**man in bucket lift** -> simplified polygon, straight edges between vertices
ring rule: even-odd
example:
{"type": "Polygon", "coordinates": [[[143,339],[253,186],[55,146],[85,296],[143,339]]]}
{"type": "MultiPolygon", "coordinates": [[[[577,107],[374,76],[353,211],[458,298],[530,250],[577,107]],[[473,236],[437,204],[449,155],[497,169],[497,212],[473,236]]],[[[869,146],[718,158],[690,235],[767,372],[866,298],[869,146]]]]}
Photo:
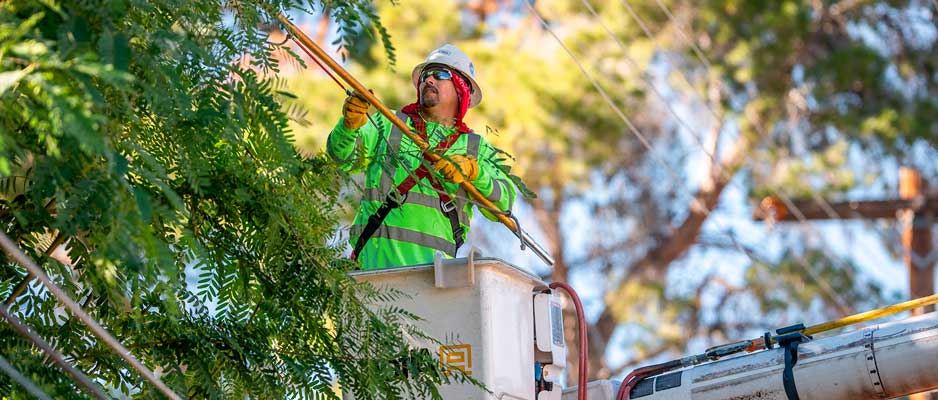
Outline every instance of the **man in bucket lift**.
{"type": "MultiPolygon", "coordinates": [[[[396,113],[443,158],[433,164],[423,156],[417,145],[379,112],[369,124],[368,102],[355,92],[345,100],[342,117],[330,134],[327,143],[327,151],[347,172],[359,165],[365,166],[365,191],[350,233],[350,242],[353,247],[352,258],[359,261],[363,270],[433,262],[436,250],[452,258],[467,237],[473,205],[458,185],[466,179],[501,210],[510,210],[516,192],[505,172],[499,168],[497,151],[463,122],[466,112],[482,100],[482,92],[475,79],[475,68],[467,56],[454,46],[446,44],[432,52],[412,70],[412,81],[417,93],[417,100],[396,113]]],[[[479,208],[487,218],[495,220],[492,210],[479,208]]]]}

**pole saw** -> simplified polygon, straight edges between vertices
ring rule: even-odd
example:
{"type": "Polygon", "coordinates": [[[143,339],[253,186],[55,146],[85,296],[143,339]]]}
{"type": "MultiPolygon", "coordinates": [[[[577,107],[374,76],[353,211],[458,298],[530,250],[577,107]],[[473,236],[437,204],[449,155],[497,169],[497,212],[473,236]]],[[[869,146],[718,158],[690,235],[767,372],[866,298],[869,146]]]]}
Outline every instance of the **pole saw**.
{"type": "MultiPolygon", "coordinates": [[[[300,45],[315,62],[328,72],[322,64],[323,62],[353,89],[364,98],[417,145],[423,153],[435,163],[443,158],[434,152],[426,141],[416,134],[383,103],[296,26],[283,14],[277,14],[279,20],[294,38],[296,43],[300,45]]],[[[497,206],[485,197],[471,182],[464,181],[459,184],[470,196],[478,204],[492,211],[498,220],[521,240],[521,249],[529,248],[542,260],[550,266],[554,266],[554,259],[545,249],[533,240],[528,233],[521,229],[517,219],[509,212],[499,212],[497,206]]]]}

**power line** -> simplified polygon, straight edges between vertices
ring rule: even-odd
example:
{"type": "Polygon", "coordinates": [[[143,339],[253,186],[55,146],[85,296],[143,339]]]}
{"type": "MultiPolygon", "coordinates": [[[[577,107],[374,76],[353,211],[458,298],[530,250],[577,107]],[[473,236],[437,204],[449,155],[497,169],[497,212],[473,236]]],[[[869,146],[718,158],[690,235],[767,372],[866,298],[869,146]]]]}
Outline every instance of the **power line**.
{"type": "MultiPolygon", "coordinates": [[[[713,76],[712,69],[712,64],[694,40],[685,32],[680,23],[669,8],[659,0],[655,0],[657,4],[667,16],[675,28],[679,36],[691,46],[695,54],[705,69],[708,76],[713,76]]],[[[628,8],[632,17],[641,25],[646,36],[654,42],[656,47],[661,48],[656,38],[650,32],[628,3],[628,0],[622,0],[628,8]]],[[[839,219],[840,217],[833,209],[827,201],[819,197],[815,197],[815,200],[826,212],[831,213],[839,219]]],[[[750,115],[746,113],[742,113],[745,118],[757,130],[760,135],[765,136],[767,133],[762,126],[752,119],[750,115]]],[[[724,93],[731,95],[721,80],[716,81],[719,90],[724,93]]],[[[701,148],[706,152],[707,148],[701,148]]],[[[681,71],[681,75],[686,78],[681,71]]]]}
{"type": "Polygon", "coordinates": [[[102,390],[85,375],[67,362],[62,354],[55,349],[39,336],[33,332],[14,315],[10,313],[6,305],[0,304],[0,315],[9,322],[16,331],[36,345],[44,353],[49,357],[75,381],[80,385],[90,394],[97,399],[101,400],[105,400],[109,398],[102,390]]]}
{"type": "Polygon", "coordinates": [[[23,375],[0,354],[0,367],[8,376],[19,384],[31,395],[41,400],[51,400],[51,398],[41,389],[33,383],[30,379],[23,375]]]}
{"type": "MultiPolygon", "coordinates": [[[[678,122],[682,126],[690,132],[695,141],[702,147],[704,146],[700,138],[694,133],[694,129],[674,110],[670,103],[658,89],[656,85],[646,76],[644,72],[638,72],[646,86],[650,89],[657,95],[670,113],[678,122]]],[[[632,66],[635,70],[640,71],[640,66],[637,61],[628,54],[628,49],[625,45],[610,29],[590,4],[588,0],[580,0],[584,5],[612,39],[616,42],[622,51],[625,58],[632,66]]],[[[719,168],[719,164],[714,155],[705,151],[715,166],[719,168]]],[[[715,118],[720,119],[712,109],[715,118]]],[[[705,100],[703,103],[710,108],[708,103],[705,100]]],[[[643,29],[647,29],[642,23],[643,29]]]]}
{"type": "MultiPolygon", "coordinates": [[[[710,61],[696,43],[684,32],[676,18],[667,6],[660,1],[656,0],[656,2],[669,18],[681,38],[685,40],[694,49],[694,53],[703,65],[709,77],[713,75],[710,61]]],[[[639,15],[631,6],[627,0],[622,1],[631,16],[638,24],[643,32],[654,44],[656,48],[663,48],[639,15]]],[[[627,50],[621,42],[606,26],[602,20],[589,5],[587,0],[582,0],[587,6],[591,12],[600,22],[612,38],[623,47],[625,57],[635,64],[634,60],[627,54],[627,50]]],[[[827,201],[822,198],[814,198],[824,210],[834,216],[840,217],[827,201]]],[[[746,113],[742,113],[749,123],[758,130],[759,134],[765,136],[767,132],[746,113]]],[[[703,103],[715,118],[721,118],[703,97],[698,93],[703,103]]],[[[682,70],[677,68],[678,73],[690,87],[694,87],[690,80],[682,70]]],[[[716,83],[719,90],[724,93],[730,95],[729,91],[721,81],[717,80],[716,83]]],[[[698,139],[698,144],[713,161],[715,156],[708,151],[698,139]]],[[[648,84],[654,87],[654,83],[648,82],[648,84]]],[[[659,94],[663,101],[666,100],[659,94]]],[[[660,92],[655,89],[656,94],[660,92]]],[[[683,122],[684,127],[688,125],[683,122]]],[[[676,118],[681,119],[676,114],[676,118]]]]}
{"type": "Polygon", "coordinates": [[[130,353],[130,351],[119,342],[89,315],[63,290],[53,282],[33,260],[24,254],[14,242],[4,233],[0,231],[0,245],[8,255],[43,283],[52,294],[114,352],[126,361],[131,367],[137,371],[167,397],[174,400],[181,400],[181,398],[167,386],[151,371],[130,353]]]}
{"type": "MultiPolygon", "coordinates": [[[[689,43],[694,50],[695,54],[703,65],[707,72],[708,76],[712,76],[711,64],[704,53],[694,41],[690,40],[690,36],[683,31],[680,24],[669,8],[659,0],[655,0],[659,7],[663,10],[678,32],[680,37],[689,43]]],[[[775,193],[793,208],[793,215],[799,219],[800,224],[823,239],[823,235],[820,235],[813,226],[804,218],[803,214],[784,192],[779,189],[772,189],[775,193]]],[[[654,43],[656,48],[662,48],[658,41],[628,2],[628,0],[623,0],[633,19],[635,19],[647,37],[654,43]]],[[[833,217],[839,218],[840,217],[827,201],[814,194],[814,198],[824,210],[826,212],[833,217]]],[[[760,135],[766,136],[763,126],[755,122],[749,114],[744,112],[743,115],[752,126],[759,131],[760,135]]],[[[840,265],[843,270],[852,276],[852,270],[845,267],[839,258],[830,254],[822,247],[822,251],[826,253],[830,258],[840,265]]],[[[712,161],[716,164],[716,155],[711,153],[698,139],[697,144],[712,161]]],[[[817,277],[816,271],[808,266],[804,260],[798,259],[812,277],[817,277]]],[[[586,0],[581,0],[587,5],[591,12],[600,22],[605,28],[605,25],[602,20],[588,4],[586,0]]],[[[832,293],[836,293],[826,282],[822,282],[818,279],[815,279],[819,285],[826,286],[828,291],[832,293]]],[[[717,85],[721,92],[730,94],[721,81],[717,81],[717,85]]],[[[606,32],[615,39],[617,43],[622,43],[607,27],[606,32]]],[[[847,310],[847,304],[842,298],[839,300],[843,311],[847,310]]],[[[678,69],[682,77],[692,86],[686,76],[678,69]]],[[[656,88],[655,91],[664,102],[667,102],[656,88]]],[[[623,48],[626,58],[632,59],[627,53],[627,49],[623,48]]],[[[677,119],[682,120],[676,113],[672,113],[677,119]]],[[[650,86],[655,87],[654,83],[647,82],[650,86]]],[[[726,170],[720,169],[718,170],[725,174],[726,170]]],[[[706,101],[706,99],[702,99],[704,103],[709,105],[706,101]]],[[[683,126],[688,126],[684,122],[683,126]]],[[[696,137],[693,133],[691,136],[696,137]]]]}
{"type": "MultiPolygon", "coordinates": [[[[642,19],[638,15],[636,11],[630,5],[627,0],[622,0],[629,13],[638,24],[640,28],[645,34],[645,35],[651,39],[655,45],[655,48],[662,48],[654,38],[649,29],[642,19]]],[[[676,68],[676,70],[688,86],[693,89],[693,84],[688,76],[680,68],[676,68]]],[[[702,102],[705,106],[714,117],[718,119],[723,119],[712,107],[707,101],[702,102]]]]}
{"type": "MultiPolygon", "coordinates": [[[[668,7],[659,0],[656,0],[657,5],[663,10],[681,37],[695,50],[694,52],[707,72],[708,76],[712,76],[712,65],[695,41],[691,40],[689,35],[684,31],[680,23],[668,7]]],[[[773,191],[786,203],[794,216],[798,219],[800,224],[805,227],[813,234],[825,241],[824,236],[818,232],[814,226],[807,221],[800,209],[798,209],[787,194],[780,188],[769,188],[773,191]]],[[[828,215],[836,219],[842,218],[825,199],[812,193],[813,198],[828,215]]],[[[847,273],[852,277],[852,270],[846,266],[840,258],[832,255],[823,247],[820,247],[822,251],[847,273]]],[[[757,131],[762,136],[768,135],[764,127],[752,119],[751,115],[744,112],[743,115],[747,120],[757,131]]],[[[722,82],[718,80],[717,83],[719,89],[727,94],[731,94],[722,82]]],[[[657,41],[652,35],[648,37],[658,46],[657,41]]],[[[637,14],[632,13],[633,18],[638,18],[637,14]]],[[[702,146],[701,147],[704,152],[709,151],[702,146]]],[[[622,0],[627,3],[628,0],[622,0]]]]}
{"type": "MultiPolygon", "coordinates": [[[[563,42],[549,26],[537,10],[529,2],[525,2],[544,27],[546,31],[552,35],[558,43],[567,53],[585,76],[599,92],[606,102],[627,126],[632,133],[636,136],[647,150],[652,158],[666,168],[674,181],[680,183],[682,188],[684,186],[679,176],[673,168],[658,155],[656,154],[647,137],[639,131],[631,120],[611,98],[608,94],[588,72],[576,56],[563,42]]],[[[712,211],[703,204],[699,204],[705,213],[708,214],[712,211]]]]}
{"type": "MultiPolygon", "coordinates": [[[[709,73],[711,69],[711,64],[697,44],[696,41],[691,40],[689,36],[685,33],[680,24],[668,7],[659,0],[655,0],[657,4],[665,13],[672,22],[682,38],[690,44],[695,53],[702,62],[709,73]]],[[[622,0],[626,2],[629,0],[622,0]]]]}

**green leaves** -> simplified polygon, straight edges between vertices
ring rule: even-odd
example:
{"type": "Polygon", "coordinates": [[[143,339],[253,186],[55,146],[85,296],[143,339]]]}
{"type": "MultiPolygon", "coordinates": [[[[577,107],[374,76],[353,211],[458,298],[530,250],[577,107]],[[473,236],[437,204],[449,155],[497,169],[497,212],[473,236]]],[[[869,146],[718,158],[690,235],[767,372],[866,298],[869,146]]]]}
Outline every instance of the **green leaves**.
{"type": "MultiPolygon", "coordinates": [[[[265,72],[278,70],[262,24],[275,19],[254,3],[197,1],[93,1],[25,1],[0,4],[0,202],[0,225],[92,314],[181,395],[200,398],[338,397],[331,387],[338,381],[355,391],[387,398],[401,387],[413,393],[434,393],[440,381],[437,360],[419,357],[409,375],[384,373],[378,360],[392,360],[412,350],[398,334],[415,317],[401,310],[372,311],[362,299],[371,296],[372,289],[351,283],[344,272],[352,267],[332,244],[340,173],[323,159],[305,159],[295,152],[282,99],[291,96],[265,72]]],[[[120,396],[151,398],[153,389],[112,354],[102,348],[38,286],[32,285],[14,301],[11,309],[70,358],[77,367],[120,396]]],[[[54,397],[75,398],[78,389],[34,348],[3,327],[6,339],[0,341],[0,351],[54,397]]],[[[11,262],[0,262],[0,295],[9,296],[25,274],[11,262]]],[[[381,25],[374,14],[358,15],[372,4],[363,1],[347,6],[345,23],[381,25]]],[[[0,375],[0,392],[14,392],[13,382],[0,375]]]]}
{"type": "Polygon", "coordinates": [[[493,146],[494,153],[495,157],[492,163],[508,176],[526,199],[533,199],[537,198],[537,194],[532,191],[524,182],[521,177],[511,173],[512,167],[506,161],[513,158],[510,154],[498,148],[493,146]]]}
{"type": "Polygon", "coordinates": [[[327,7],[338,26],[338,37],[331,43],[338,46],[344,62],[348,49],[352,48],[362,35],[372,38],[376,30],[384,49],[389,64],[392,68],[396,63],[395,49],[391,41],[391,36],[376,13],[374,5],[369,1],[355,0],[353,1],[329,1],[327,7]]]}

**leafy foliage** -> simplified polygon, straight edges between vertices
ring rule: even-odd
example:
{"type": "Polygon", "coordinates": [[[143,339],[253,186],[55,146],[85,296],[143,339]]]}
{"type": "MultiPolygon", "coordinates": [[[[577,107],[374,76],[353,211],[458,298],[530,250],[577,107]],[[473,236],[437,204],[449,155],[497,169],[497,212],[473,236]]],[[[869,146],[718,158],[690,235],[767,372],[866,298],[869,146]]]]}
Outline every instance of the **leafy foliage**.
{"type": "MultiPolygon", "coordinates": [[[[431,353],[410,348],[399,333],[413,330],[415,316],[398,309],[377,309],[374,305],[394,297],[351,281],[345,273],[354,267],[332,246],[340,175],[324,158],[303,158],[294,149],[281,85],[264,75],[279,69],[263,27],[275,18],[266,10],[324,6],[318,3],[82,0],[5,2],[0,7],[0,176],[3,180],[0,220],[4,230],[91,314],[178,393],[191,398],[336,398],[335,383],[360,398],[439,397],[436,385],[466,377],[443,375],[431,353]],[[67,254],[53,253],[64,242],[67,254]]],[[[23,270],[6,258],[0,265],[0,295],[12,301],[11,309],[78,367],[113,393],[138,398],[153,398],[157,393],[62,310],[43,288],[33,283],[16,296],[13,288],[29,280],[23,270]]],[[[76,387],[37,350],[2,323],[1,351],[14,365],[56,398],[81,397],[76,387]]],[[[394,51],[368,1],[330,3],[341,26],[378,27],[390,58],[394,51]]],[[[17,393],[17,385],[0,376],[0,392],[17,393]]]]}
{"type": "Polygon", "coordinates": [[[370,1],[330,1],[327,9],[331,10],[331,16],[339,22],[339,36],[332,44],[337,45],[340,50],[354,48],[360,36],[366,36],[371,39],[375,39],[373,34],[377,33],[386,55],[389,65],[393,67],[396,62],[395,50],[391,40],[391,36],[375,12],[375,8],[370,1]]]}

